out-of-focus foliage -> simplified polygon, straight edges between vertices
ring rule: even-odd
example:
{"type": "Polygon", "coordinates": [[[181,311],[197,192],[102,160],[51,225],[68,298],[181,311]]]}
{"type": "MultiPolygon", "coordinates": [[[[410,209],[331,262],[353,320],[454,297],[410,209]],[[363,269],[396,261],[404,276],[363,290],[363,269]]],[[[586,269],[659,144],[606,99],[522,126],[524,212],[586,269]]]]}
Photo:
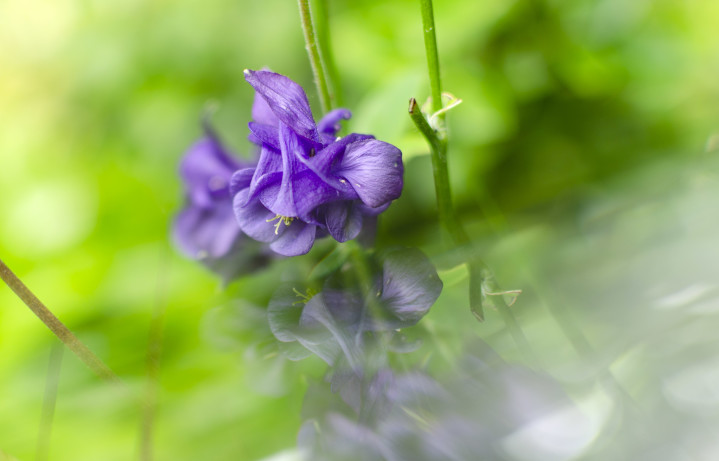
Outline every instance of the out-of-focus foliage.
{"type": "MultiPolygon", "coordinates": [[[[308,257],[241,280],[224,292],[209,272],[179,256],[169,243],[169,223],[183,200],[177,170],[182,153],[201,133],[198,118],[209,101],[220,102],[215,124],[234,151],[251,154],[246,135],[253,93],[242,77],[242,69],[268,67],[304,85],[318,114],[295,2],[281,1],[4,0],[0,2],[0,255],[54,312],[129,384],[125,390],[100,383],[71,353],[64,353],[50,446],[52,460],[127,460],[139,454],[142,414],[137,395],[148,395],[146,362],[152,319],[161,316],[163,331],[153,446],[158,459],[258,459],[294,445],[307,381],[322,376],[323,366],[317,359],[293,365],[274,356],[264,310],[278,281],[308,275],[314,260],[308,257]]],[[[603,443],[619,404],[586,383],[603,383],[608,369],[641,411],[657,411],[666,418],[632,439],[636,455],[649,456],[646,440],[666,440],[681,427],[696,429],[679,442],[701,459],[714,459],[717,399],[710,386],[716,379],[715,331],[717,220],[713,204],[717,189],[716,149],[703,153],[706,140],[719,129],[719,45],[716,39],[719,5],[715,0],[519,0],[504,2],[436,1],[435,10],[444,88],[465,101],[450,113],[450,173],[457,205],[503,286],[525,290],[513,308],[532,345],[537,364],[567,387],[592,419],[572,457],[597,441],[596,459],[622,459],[603,443]]],[[[418,3],[413,0],[329,1],[332,44],[347,107],[354,112],[348,131],[370,133],[403,149],[406,170],[404,193],[380,220],[378,242],[420,245],[437,260],[446,289],[423,323],[423,355],[432,371],[461,356],[469,338],[479,335],[509,361],[522,359],[497,313],[489,309],[485,324],[475,323],[466,306],[466,279],[452,257],[441,253],[427,148],[406,115],[408,98],[429,95],[418,3]]],[[[48,362],[55,338],[4,286],[0,288],[0,457],[33,458],[36,449],[48,362]]],[[[652,449],[680,460],[685,453],[653,445],[652,449]]]]}

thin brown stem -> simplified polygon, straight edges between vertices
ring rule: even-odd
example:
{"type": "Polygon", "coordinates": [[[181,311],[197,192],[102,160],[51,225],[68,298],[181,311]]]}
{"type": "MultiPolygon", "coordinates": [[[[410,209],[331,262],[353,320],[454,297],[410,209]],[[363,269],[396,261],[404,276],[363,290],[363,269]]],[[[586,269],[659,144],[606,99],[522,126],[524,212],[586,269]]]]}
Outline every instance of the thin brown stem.
{"type": "Polygon", "coordinates": [[[9,268],[1,259],[0,261],[0,277],[12,290],[55,335],[96,374],[103,379],[117,383],[121,382],[115,373],[106,365],[65,326],[27,287],[9,268]]]}

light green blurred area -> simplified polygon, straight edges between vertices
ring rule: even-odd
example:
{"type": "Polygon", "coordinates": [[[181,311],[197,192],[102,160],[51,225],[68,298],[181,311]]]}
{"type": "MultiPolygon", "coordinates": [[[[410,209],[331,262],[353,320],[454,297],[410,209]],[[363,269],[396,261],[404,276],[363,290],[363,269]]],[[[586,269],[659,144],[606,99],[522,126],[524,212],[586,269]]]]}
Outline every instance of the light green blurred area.
{"type": "MultiPolygon", "coordinates": [[[[183,203],[176,167],[184,150],[200,135],[198,119],[210,100],[219,102],[216,127],[239,154],[250,155],[246,129],[253,94],[243,78],[242,69],[268,67],[304,85],[317,115],[318,109],[295,3],[288,1],[162,1],[0,0],[0,256],[48,306],[129,384],[125,391],[99,382],[69,351],[65,351],[49,457],[55,460],[137,459],[140,449],[141,412],[137,396],[145,393],[147,351],[153,312],[164,312],[154,451],[159,459],[258,459],[294,445],[307,376],[322,375],[319,363],[292,365],[265,358],[261,345],[254,344],[253,328],[264,326],[244,305],[261,304],[285,266],[241,282],[228,292],[202,267],[178,255],[168,239],[171,218],[183,203]],[[239,325],[225,342],[212,324],[216,315],[227,315],[239,325]]],[[[450,168],[456,202],[473,235],[487,244],[489,257],[508,282],[541,287],[543,281],[528,281],[503,264],[518,254],[539,273],[554,264],[565,243],[553,234],[586,216],[586,202],[604,203],[603,193],[650,191],[672,171],[695,167],[709,137],[719,129],[719,43],[716,31],[719,7],[715,0],[632,0],[545,0],[498,2],[436,1],[435,10],[444,88],[465,101],[450,113],[450,168]],[[613,180],[652,170],[656,164],[661,172],[621,187],[613,180]]],[[[355,113],[348,130],[369,133],[404,150],[407,188],[381,221],[379,243],[413,244],[436,252],[438,236],[430,168],[425,146],[406,115],[408,98],[425,99],[429,92],[417,1],[329,1],[332,43],[346,105],[355,113]]],[[[0,291],[0,450],[19,459],[33,459],[36,448],[48,361],[54,337],[4,286],[0,291]]],[[[457,272],[428,319],[428,329],[442,339],[470,319],[464,307],[465,283],[457,272]]],[[[530,328],[540,350],[561,349],[555,327],[539,322],[530,328]]],[[[490,339],[501,330],[500,320],[494,314],[478,331],[490,339]]],[[[622,240],[643,233],[627,223],[622,240]]]]}

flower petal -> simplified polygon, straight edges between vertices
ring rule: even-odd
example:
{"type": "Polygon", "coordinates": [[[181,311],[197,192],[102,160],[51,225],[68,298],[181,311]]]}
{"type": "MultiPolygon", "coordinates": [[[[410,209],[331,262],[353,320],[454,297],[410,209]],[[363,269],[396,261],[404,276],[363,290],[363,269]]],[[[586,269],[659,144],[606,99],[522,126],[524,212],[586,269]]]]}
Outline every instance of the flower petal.
{"type": "Polygon", "coordinates": [[[401,151],[391,144],[373,139],[369,139],[352,143],[347,146],[342,161],[333,174],[343,177],[348,181],[364,204],[370,207],[377,207],[400,197],[403,185],[403,167],[401,155],[401,151]]]}
{"type": "Polygon", "coordinates": [[[338,201],[324,205],[323,210],[326,226],[328,231],[333,238],[339,242],[343,242],[354,239],[359,233],[362,228],[363,217],[360,209],[355,201],[338,201]]]}
{"type": "Polygon", "coordinates": [[[300,135],[308,139],[319,142],[320,141],[316,126],[306,95],[301,86],[284,76],[268,71],[257,71],[245,70],[245,77],[247,81],[265,101],[270,109],[279,120],[289,126],[300,135]]]}
{"type": "Polygon", "coordinates": [[[260,145],[266,144],[279,152],[280,149],[279,140],[279,133],[277,127],[259,123],[249,122],[248,126],[251,132],[249,140],[255,144],[260,145]]]}
{"type": "Polygon", "coordinates": [[[242,167],[241,163],[229,155],[216,137],[210,133],[191,146],[181,161],[180,168],[180,173],[191,200],[195,204],[201,206],[210,206],[216,198],[225,198],[230,178],[234,171],[242,167]]]}
{"type": "Polygon", "coordinates": [[[386,210],[392,202],[386,202],[386,203],[377,207],[371,207],[367,206],[362,203],[361,202],[358,206],[363,215],[368,216],[376,216],[380,214],[386,210]]]}
{"type": "Polygon", "coordinates": [[[281,181],[282,175],[282,157],[279,151],[267,147],[267,145],[263,145],[260,151],[260,155],[257,166],[250,185],[250,194],[247,199],[254,198],[261,189],[272,183],[281,181]]]}
{"type": "Polygon", "coordinates": [[[217,259],[227,254],[235,241],[240,235],[240,229],[233,215],[229,200],[210,208],[202,208],[194,206],[190,206],[181,211],[175,219],[173,229],[173,239],[181,250],[188,256],[194,259],[217,259]]]}
{"type": "Polygon", "coordinates": [[[293,180],[296,173],[301,169],[301,165],[297,158],[300,154],[298,152],[301,148],[300,142],[296,133],[284,123],[280,123],[280,139],[282,167],[281,166],[282,178],[280,188],[273,202],[266,206],[276,213],[283,216],[296,217],[297,211],[295,203],[294,184],[293,180]]]}
{"type": "Polygon", "coordinates": [[[238,192],[233,199],[233,207],[236,218],[240,228],[243,232],[252,238],[261,242],[271,242],[278,238],[275,232],[275,225],[270,220],[275,217],[275,214],[263,206],[259,199],[247,200],[250,190],[246,188],[238,192]]]}
{"type": "Polygon", "coordinates": [[[270,248],[274,251],[285,256],[295,256],[307,253],[311,248],[315,240],[316,226],[296,219],[287,226],[280,224],[279,236],[275,235],[276,239],[270,244],[270,248]]]}
{"type": "Polygon", "coordinates": [[[320,205],[329,201],[342,198],[340,192],[334,189],[306,167],[300,160],[303,158],[304,146],[298,135],[283,123],[280,123],[280,134],[282,166],[282,178],[278,190],[270,189],[268,184],[264,185],[260,198],[267,208],[279,215],[291,217],[300,217],[309,222],[309,214],[320,205]]]}
{"type": "Polygon", "coordinates": [[[380,299],[383,306],[399,320],[399,324],[392,327],[399,328],[413,325],[425,315],[440,295],[443,285],[437,274],[433,265],[421,251],[413,248],[392,250],[384,254],[382,292],[380,299]]]}
{"type": "Polygon", "coordinates": [[[272,110],[263,96],[256,91],[254,98],[252,109],[252,119],[259,124],[267,125],[276,127],[279,121],[279,120],[272,110]]]}
{"type": "Polygon", "coordinates": [[[340,121],[343,120],[349,120],[352,115],[348,109],[338,108],[327,113],[320,121],[317,127],[319,132],[324,135],[329,135],[332,139],[341,128],[340,121]]]}
{"type": "Polygon", "coordinates": [[[251,180],[254,174],[255,170],[254,168],[247,168],[236,171],[231,177],[229,186],[230,196],[234,196],[241,190],[246,188],[250,186],[251,180]]]}
{"type": "Polygon", "coordinates": [[[311,171],[306,170],[294,176],[293,185],[293,193],[295,208],[298,217],[307,222],[311,222],[315,211],[318,207],[329,202],[340,200],[344,198],[340,191],[332,187],[323,181],[311,171]]]}
{"type": "Polygon", "coordinates": [[[333,166],[341,162],[347,146],[353,143],[363,140],[374,139],[372,136],[353,133],[330,144],[320,151],[313,157],[308,158],[300,157],[299,159],[305,166],[311,170],[326,183],[341,191],[342,198],[348,200],[358,198],[357,194],[344,178],[338,177],[333,174],[333,166]]]}

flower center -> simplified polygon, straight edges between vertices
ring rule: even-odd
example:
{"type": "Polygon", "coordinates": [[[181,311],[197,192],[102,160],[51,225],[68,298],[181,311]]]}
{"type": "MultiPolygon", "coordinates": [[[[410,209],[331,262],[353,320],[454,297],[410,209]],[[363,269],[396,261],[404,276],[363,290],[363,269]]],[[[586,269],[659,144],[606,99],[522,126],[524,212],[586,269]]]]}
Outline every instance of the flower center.
{"type": "Polygon", "coordinates": [[[288,227],[295,218],[283,216],[278,214],[274,217],[270,219],[266,220],[266,222],[270,222],[277,221],[275,225],[274,224],[275,232],[273,232],[277,235],[279,231],[279,229],[282,223],[286,224],[284,225],[288,227]]]}

